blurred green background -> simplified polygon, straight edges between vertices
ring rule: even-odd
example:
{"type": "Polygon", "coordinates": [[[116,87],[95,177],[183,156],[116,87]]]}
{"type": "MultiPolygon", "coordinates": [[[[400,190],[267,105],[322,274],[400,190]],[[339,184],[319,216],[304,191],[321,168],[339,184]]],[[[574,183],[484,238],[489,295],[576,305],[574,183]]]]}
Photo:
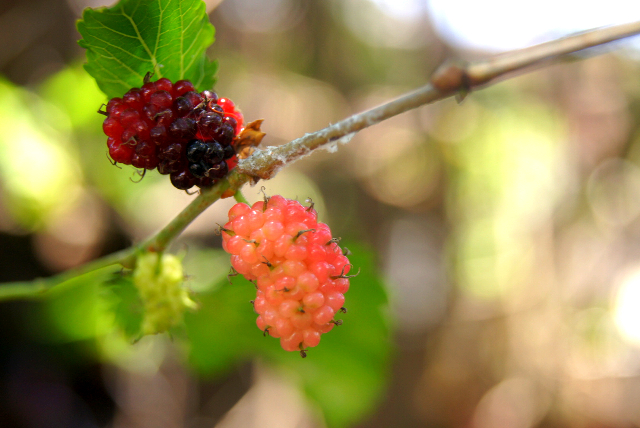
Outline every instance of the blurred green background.
{"type": "MultiPolygon", "coordinates": [[[[215,232],[233,201],[220,201],[191,225],[172,250],[185,255],[185,270],[203,308],[187,316],[185,328],[171,336],[145,338],[132,346],[116,325],[126,331],[139,315],[130,299],[130,285],[107,269],[65,285],[44,302],[0,302],[0,427],[472,427],[627,427],[640,425],[640,126],[640,57],[635,46],[618,44],[616,49],[595,49],[471,94],[460,105],[451,99],[417,109],[361,132],[335,153],[316,152],[265,183],[267,193],[314,200],[321,218],[354,254],[353,263],[363,271],[347,294],[345,325],[326,335],[305,360],[278,349],[277,340],[262,339],[249,304],[253,286],[236,278],[227,284],[228,262],[215,232]]],[[[192,199],[154,171],[137,184],[134,169],[109,164],[98,108],[106,99],[80,65],[85,60],[74,25],[84,7],[105,4],[90,0],[3,0],[0,13],[0,280],[13,281],[51,275],[138,242],[163,226],[192,199]]],[[[527,15],[517,7],[493,14],[488,3],[358,0],[206,1],[217,39],[209,54],[220,62],[216,92],[233,99],[249,120],[264,118],[265,145],[278,145],[419,87],[445,58],[472,60],[608,22],[572,19],[586,14],[551,19],[541,6],[527,15]]],[[[640,18],[637,5],[615,0],[609,7],[640,18]]],[[[257,186],[243,190],[250,201],[262,198],[257,186]]],[[[553,2],[561,10],[570,10],[571,2],[553,2]]]]}

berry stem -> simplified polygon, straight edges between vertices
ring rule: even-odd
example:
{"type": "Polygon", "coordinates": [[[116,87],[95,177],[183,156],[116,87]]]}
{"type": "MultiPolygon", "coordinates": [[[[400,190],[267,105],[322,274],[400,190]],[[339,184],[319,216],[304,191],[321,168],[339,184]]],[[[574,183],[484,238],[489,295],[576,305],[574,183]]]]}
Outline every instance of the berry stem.
{"type": "Polygon", "coordinates": [[[165,250],[172,240],[181,234],[192,221],[212,204],[219,199],[223,192],[229,188],[229,180],[221,180],[210,188],[201,190],[198,196],[186,207],[166,226],[155,235],[140,245],[140,248],[146,251],[160,252],[165,250]]]}
{"type": "Polygon", "coordinates": [[[164,251],[171,242],[184,231],[188,225],[213,203],[218,200],[225,191],[229,189],[237,190],[248,181],[251,180],[249,176],[232,171],[227,178],[218,182],[210,188],[201,189],[199,195],[181,212],[166,226],[155,235],[138,246],[139,250],[159,252],[164,251]]]}
{"type": "Polygon", "coordinates": [[[244,203],[248,205],[251,205],[244,195],[243,196],[242,192],[239,190],[238,189],[234,195],[234,199],[235,198],[237,202],[244,203]]]}

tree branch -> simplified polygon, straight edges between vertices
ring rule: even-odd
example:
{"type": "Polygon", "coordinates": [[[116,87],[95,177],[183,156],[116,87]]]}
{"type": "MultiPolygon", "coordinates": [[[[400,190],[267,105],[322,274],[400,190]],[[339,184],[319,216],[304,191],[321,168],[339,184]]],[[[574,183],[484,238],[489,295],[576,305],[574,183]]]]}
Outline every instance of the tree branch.
{"type": "Polygon", "coordinates": [[[388,103],[355,115],[321,130],[304,136],[280,146],[258,150],[250,157],[239,162],[237,171],[256,178],[265,179],[272,178],[280,168],[301,158],[313,150],[327,145],[342,138],[348,138],[358,131],[411,109],[458,94],[464,97],[470,90],[489,83],[499,77],[505,77],[512,72],[522,70],[543,60],[556,59],[564,55],[640,33],[640,21],[616,26],[599,28],[516,51],[507,52],[488,59],[470,63],[455,61],[446,62],[433,74],[428,85],[388,103]]]}

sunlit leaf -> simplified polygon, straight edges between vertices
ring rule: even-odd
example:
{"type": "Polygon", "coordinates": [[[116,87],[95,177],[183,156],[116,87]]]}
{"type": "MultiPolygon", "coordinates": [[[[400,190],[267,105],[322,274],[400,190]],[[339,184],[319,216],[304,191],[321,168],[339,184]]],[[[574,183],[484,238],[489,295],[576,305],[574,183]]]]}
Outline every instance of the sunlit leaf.
{"type": "Polygon", "coordinates": [[[214,42],[214,28],[209,22],[204,2],[200,0],[122,0],[110,8],[86,9],[77,25],[79,31],[83,38],[79,43],[87,52],[86,70],[95,78],[100,88],[109,98],[121,96],[130,88],[142,85],[146,72],[152,72],[154,80],[164,76],[172,80],[190,79],[199,90],[212,88],[217,65],[206,57],[205,51],[214,42]]]}
{"type": "Polygon", "coordinates": [[[84,71],[79,63],[75,63],[50,76],[42,83],[39,93],[46,101],[55,105],[66,114],[74,131],[82,130],[88,132],[98,133],[103,136],[101,124],[105,117],[96,112],[104,101],[104,95],[97,86],[95,80],[84,71]]]}
{"type": "Polygon", "coordinates": [[[6,209],[16,222],[29,229],[36,229],[42,227],[74,203],[83,177],[74,157],[73,147],[67,143],[68,133],[68,126],[58,110],[43,101],[36,95],[0,79],[0,179],[3,183],[2,195],[6,209]]]}

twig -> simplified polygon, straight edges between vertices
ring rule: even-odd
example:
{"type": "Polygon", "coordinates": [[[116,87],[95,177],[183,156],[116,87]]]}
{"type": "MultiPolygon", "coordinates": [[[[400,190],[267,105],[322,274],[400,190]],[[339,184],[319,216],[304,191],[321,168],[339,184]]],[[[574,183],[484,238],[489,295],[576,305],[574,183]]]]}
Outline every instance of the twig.
{"type": "Polygon", "coordinates": [[[107,266],[119,264],[127,268],[134,268],[138,253],[142,251],[150,251],[161,252],[200,214],[214,202],[219,199],[223,192],[233,185],[233,189],[241,187],[250,178],[232,172],[227,179],[218,183],[211,188],[204,190],[179,214],[171,222],[155,235],[143,243],[93,261],[79,267],[48,278],[39,278],[35,280],[0,284],[0,301],[40,298],[49,289],[73,278],[107,266]]]}
{"type": "Polygon", "coordinates": [[[556,59],[560,56],[634,35],[640,33],[640,21],[632,23],[609,27],[603,27],[520,50],[507,52],[485,60],[471,63],[453,61],[443,64],[432,76],[429,84],[412,93],[403,96],[393,101],[355,115],[314,133],[309,134],[280,146],[257,151],[250,157],[239,162],[237,171],[257,178],[266,179],[272,178],[282,166],[289,164],[299,159],[313,150],[355,133],[367,127],[414,108],[459,94],[463,96],[470,90],[489,83],[498,77],[508,77],[509,73],[526,68],[543,60],[556,59]]]}
{"type": "Polygon", "coordinates": [[[238,174],[232,172],[228,178],[217,183],[209,189],[203,189],[197,197],[166,226],[163,229],[139,246],[142,250],[159,252],[165,250],[169,243],[183,232],[190,223],[212,204],[219,199],[224,192],[230,187],[231,182],[235,189],[241,187],[250,177],[238,177],[238,174]]]}

